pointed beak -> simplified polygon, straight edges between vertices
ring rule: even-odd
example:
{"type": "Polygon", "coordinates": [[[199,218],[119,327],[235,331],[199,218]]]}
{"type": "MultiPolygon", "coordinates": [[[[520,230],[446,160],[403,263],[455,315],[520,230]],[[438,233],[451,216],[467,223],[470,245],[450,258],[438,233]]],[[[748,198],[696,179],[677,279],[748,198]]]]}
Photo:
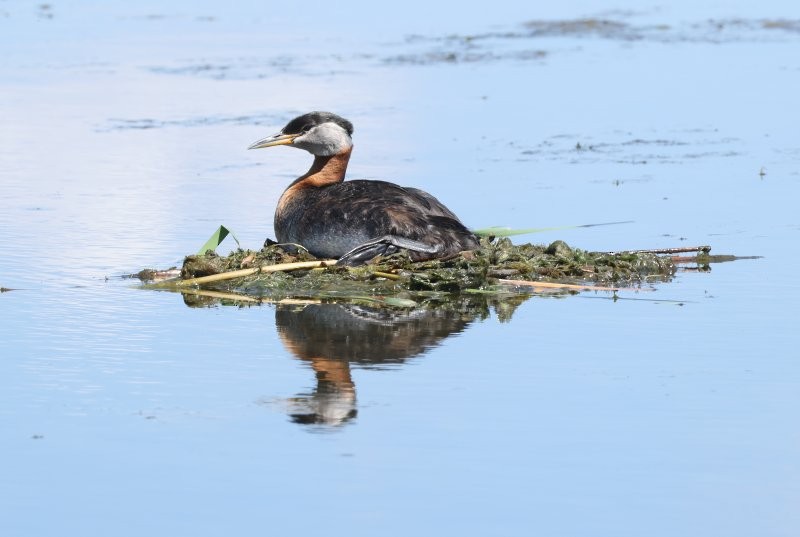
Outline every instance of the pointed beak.
{"type": "Polygon", "coordinates": [[[248,149],[254,149],[263,148],[281,145],[289,145],[293,143],[294,139],[300,135],[298,134],[282,134],[280,133],[260,140],[252,144],[248,149]]]}

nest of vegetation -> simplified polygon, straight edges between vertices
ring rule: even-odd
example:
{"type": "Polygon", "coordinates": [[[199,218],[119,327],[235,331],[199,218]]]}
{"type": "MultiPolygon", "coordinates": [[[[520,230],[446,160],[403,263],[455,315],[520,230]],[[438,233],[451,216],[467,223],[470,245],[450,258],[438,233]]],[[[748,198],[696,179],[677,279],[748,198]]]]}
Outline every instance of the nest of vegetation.
{"type": "MultiPolygon", "coordinates": [[[[404,252],[376,258],[366,265],[355,267],[332,266],[301,270],[256,273],[242,277],[202,285],[207,288],[259,296],[274,294],[312,296],[390,295],[405,291],[447,293],[485,291],[496,287],[505,280],[605,285],[632,287],[655,281],[668,281],[677,270],[671,257],[653,253],[627,252],[612,253],[590,252],[571,247],[562,241],[556,241],[549,245],[513,244],[506,238],[483,238],[478,249],[450,258],[413,263],[404,252]]],[[[183,280],[250,268],[304,261],[316,261],[315,257],[303,250],[285,248],[280,245],[270,245],[259,251],[239,250],[222,257],[209,250],[205,255],[187,256],[180,273],[183,280]]]]}

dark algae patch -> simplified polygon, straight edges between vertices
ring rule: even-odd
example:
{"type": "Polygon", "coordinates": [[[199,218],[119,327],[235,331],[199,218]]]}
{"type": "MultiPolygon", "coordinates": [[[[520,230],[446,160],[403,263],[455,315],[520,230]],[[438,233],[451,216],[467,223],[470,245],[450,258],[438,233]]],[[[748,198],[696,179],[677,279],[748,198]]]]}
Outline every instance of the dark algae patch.
{"type": "Polygon", "coordinates": [[[515,245],[507,238],[482,238],[480,248],[446,259],[413,263],[404,252],[377,258],[360,267],[326,266],[302,249],[291,251],[279,245],[270,245],[259,251],[237,250],[224,257],[209,251],[202,255],[189,256],[184,260],[180,279],[154,284],[160,287],[184,286],[257,297],[363,298],[369,302],[377,297],[402,297],[412,297],[420,295],[464,293],[512,293],[520,287],[547,282],[564,285],[610,286],[636,288],[653,282],[669,281],[677,270],[671,256],[646,251],[632,252],[591,252],[571,247],[561,240],[548,245],[525,244],[515,245]],[[188,280],[238,271],[251,271],[244,276],[209,282],[194,282],[188,280]],[[275,265],[310,261],[300,270],[264,272],[275,265]]]}

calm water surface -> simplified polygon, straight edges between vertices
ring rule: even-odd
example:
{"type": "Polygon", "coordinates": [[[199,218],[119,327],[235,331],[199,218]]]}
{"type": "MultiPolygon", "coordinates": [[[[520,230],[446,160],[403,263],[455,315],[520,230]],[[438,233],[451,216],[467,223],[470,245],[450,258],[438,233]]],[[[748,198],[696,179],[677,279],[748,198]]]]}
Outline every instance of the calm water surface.
{"type": "Polygon", "coordinates": [[[800,76],[800,8],[790,2],[651,4],[569,2],[553,8],[505,1],[477,10],[428,3],[327,5],[185,2],[170,3],[0,2],[0,286],[15,290],[0,294],[0,470],[0,534],[11,536],[74,535],[250,535],[323,532],[333,535],[797,535],[800,520],[798,299],[800,164],[797,105],[800,76]],[[632,224],[544,233],[521,240],[563,240],[585,249],[612,250],[710,244],[714,253],[764,257],[715,265],[708,273],[684,272],[649,293],[519,298],[514,304],[464,303],[462,310],[394,314],[341,305],[303,307],[201,307],[174,294],[141,291],[119,275],[178,263],[222,223],[234,231],[244,247],[256,248],[272,233],[272,212],[282,188],[309,166],[308,154],[284,148],[247,153],[246,146],[313,108],[336,111],[357,125],[350,176],[383,178],[426,189],[440,197],[470,226],[544,227],[627,220],[632,224]]]}

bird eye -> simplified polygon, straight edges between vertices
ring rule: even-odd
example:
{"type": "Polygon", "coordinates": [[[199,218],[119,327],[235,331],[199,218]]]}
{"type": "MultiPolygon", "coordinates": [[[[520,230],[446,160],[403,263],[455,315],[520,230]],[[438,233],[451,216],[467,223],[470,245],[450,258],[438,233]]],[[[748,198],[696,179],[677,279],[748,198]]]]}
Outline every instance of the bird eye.
{"type": "Polygon", "coordinates": [[[308,132],[314,126],[311,124],[307,124],[302,127],[301,132],[304,133],[308,132]]]}

